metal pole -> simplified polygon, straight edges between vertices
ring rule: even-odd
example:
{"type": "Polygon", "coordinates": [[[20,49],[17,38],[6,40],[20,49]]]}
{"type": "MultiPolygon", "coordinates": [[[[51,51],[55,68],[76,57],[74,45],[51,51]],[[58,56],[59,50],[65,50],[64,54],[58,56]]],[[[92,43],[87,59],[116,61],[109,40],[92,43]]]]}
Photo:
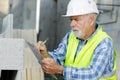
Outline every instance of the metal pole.
{"type": "Polygon", "coordinates": [[[36,7],[36,32],[38,35],[39,31],[39,27],[40,15],[40,0],[37,0],[36,3],[37,4],[36,7]]]}

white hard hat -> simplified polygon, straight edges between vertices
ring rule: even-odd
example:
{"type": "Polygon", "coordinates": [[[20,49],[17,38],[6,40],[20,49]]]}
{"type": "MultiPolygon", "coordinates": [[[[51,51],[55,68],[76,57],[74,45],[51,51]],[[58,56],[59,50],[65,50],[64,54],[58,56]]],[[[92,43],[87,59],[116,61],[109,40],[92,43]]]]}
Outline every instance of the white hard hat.
{"type": "Polygon", "coordinates": [[[62,15],[65,16],[71,16],[82,15],[92,13],[100,14],[99,13],[96,3],[92,0],[70,0],[69,4],[68,5],[66,15],[62,15]]]}

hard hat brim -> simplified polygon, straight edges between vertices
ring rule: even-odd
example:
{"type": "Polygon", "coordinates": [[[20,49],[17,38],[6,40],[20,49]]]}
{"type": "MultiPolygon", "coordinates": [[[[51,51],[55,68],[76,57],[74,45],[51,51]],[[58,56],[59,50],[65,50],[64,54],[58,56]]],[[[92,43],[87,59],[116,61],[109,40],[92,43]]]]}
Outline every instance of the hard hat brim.
{"type": "MultiPolygon", "coordinates": [[[[66,17],[77,16],[81,15],[90,14],[92,12],[88,13],[85,13],[81,14],[83,13],[79,14],[71,14],[69,15],[65,14],[67,15],[62,15],[62,17],[66,17]]],[[[99,14],[99,12],[98,12],[94,12],[92,13],[99,14]]]]}

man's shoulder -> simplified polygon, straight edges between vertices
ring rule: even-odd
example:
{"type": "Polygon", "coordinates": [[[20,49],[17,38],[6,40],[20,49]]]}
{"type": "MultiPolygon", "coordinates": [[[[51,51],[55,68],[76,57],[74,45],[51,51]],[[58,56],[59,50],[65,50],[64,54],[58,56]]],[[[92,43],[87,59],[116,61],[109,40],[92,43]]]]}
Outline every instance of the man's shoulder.
{"type": "Polygon", "coordinates": [[[105,38],[99,43],[97,47],[101,48],[106,47],[107,47],[111,48],[109,47],[113,48],[113,41],[109,38],[107,38],[109,37],[105,38]]]}

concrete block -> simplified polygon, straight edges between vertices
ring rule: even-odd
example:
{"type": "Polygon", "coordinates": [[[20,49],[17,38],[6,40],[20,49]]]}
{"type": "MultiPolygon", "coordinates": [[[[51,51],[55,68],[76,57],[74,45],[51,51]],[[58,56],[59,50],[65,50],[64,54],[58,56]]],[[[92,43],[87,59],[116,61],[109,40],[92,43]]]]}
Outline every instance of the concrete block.
{"type": "MultiPolygon", "coordinates": [[[[16,74],[14,75],[11,75],[12,76],[14,76],[15,79],[14,80],[44,80],[44,76],[43,72],[41,68],[41,65],[39,64],[37,59],[34,54],[29,45],[27,45],[26,41],[23,39],[19,39],[5,38],[1,38],[0,41],[0,63],[1,75],[1,79],[3,75],[2,72],[9,71],[9,75],[11,74],[12,70],[15,74],[16,71],[16,74]]],[[[12,78],[9,76],[8,76],[6,77],[5,75],[6,79],[8,77],[9,80],[13,80],[13,79],[9,79],[9,77],[12,78]]]]}
{"type": "Polygon", "coordinates": [[[19,29],[14,29],[13,32],[13,38],[19,38],[23,39],[32,43],[36,43],[37,41],[37,34],[35,29],[27,29],[23,30],[19,29]]]}

